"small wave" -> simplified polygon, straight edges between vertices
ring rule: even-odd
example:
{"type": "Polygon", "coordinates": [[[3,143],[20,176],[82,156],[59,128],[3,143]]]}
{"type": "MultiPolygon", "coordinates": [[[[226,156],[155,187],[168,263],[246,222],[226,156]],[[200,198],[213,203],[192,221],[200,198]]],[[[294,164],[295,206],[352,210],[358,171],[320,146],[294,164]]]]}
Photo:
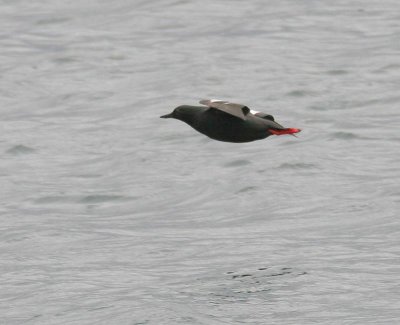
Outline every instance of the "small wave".
{"type": "Polygon", "coordinates": [[[332,137],[336,139],[344,139],[346,140],[359,139],[360,137],[353,133],[349,132],[336,132],[332,134],[332,137]]]}
{"type": "Polygon", "coordinates": [[[294,90],[289,92],[285,95],[292,97],[304,97],[311,94],[309,93],[311,92],[304,90],[294,90]]]}
{"type": "MultiPolygon", "coordinates": [[[[289,267],[275,268],[264,267],[260,267],[252,272],[241,273],[237,273],[232,271],[227,272],[233,280],[236,279],[241,280],[239,279],[248,278],[259,281],[255,283],[260,283],[260,280],[263,278],[275,277],[279,276],[283,276],[292,274],[296,276],[308,274],[304,271],[296,271],[293,269],[289,267]]],[[[246,280],[248,279],[243,279],[246,280]]]]}
{"type": "Polygon", "coordinates": [[[56,204],[65,203],[71,204],[69,203],[74,203],[77,201],[77,197],[65,196],[44,196],[34,200],[34,203],[39,204],[51,204],[58,203],[56,204]]]}
{"type": "Polygon", "coordinates": [[[251,164],[251,162],[247,160],[243,159],[238,159],[240,160],[236,160],[228,163],[223,166],[228,167],[236,167],[245,166],[251,164]]]}
{"type": "Polygon", "coordinates": [[[126,196],[114,195],[90,195],[86,196],[79,201],[82,203],[88,203],[90,204],[107,202],[116,201],[124,201],[128,199],[126,196]]]}
{"type": "Polygon", "coordinates": [[[79,203],[92,204],[109,202],[118,201],[125,201],[133,198],[120,195],[90,195],[83,197],[78,196],[60,195],[59,196],[55,195],[56,196],[45,196],[35,199],[33,203],[40,204],[74,204],[79,203]]]}
{"type": "Polygon", "coordinates": [[[55,63],[62,64],[66,64],[73,63],[77,61],[77,59],[73,57],[63,56],[56,58],[53,60],[55,63]]]}
{"type": "Polygon", "coordinates": [[[293,269],[289,267],[274,268],[266,267],[260,267],[255,270],[247,270],[247,272],[238,272],[232,271],[226,272],[227,278],[222,282],[223,286],[219,285],[217,290],[213,290],[211,289],[209,294],[214,298],[214,304],[220,304],[231,301],[240,300],[242,301],[250,298],[250,294],[252,297],[260,295],[261,298],[264,294],[271,291],[282,281],[286,281],[289,279],[293,279],[307,274],[307,272],[293,269]]]}
{"type": "Polygon", "coordinates": [[[32,148],[27,146],[21,145],[17,145],[10,148],[6,151],[6,153],[14,155],[18,155],[29,154],[34,152],[36,151],[32,148]]]}
{"type": "Polygon", "coordinates": [[[277,168],[284,169],[312,169],[318,167],[314,164],[306,163],[283,163],[277,168]]]}
{"type": "Polygon", "coordinates": [[[326,73],[330,75],[344,75],[350,73],[346,70],[340,69],[336,69],[332,70],[328,70],[326,73]]]}
{"type": "Polygon", "coordinates": [[[50,17],[52,18],[41,19],[37,21],[37,25],[41,26],[44,25],[48,25],[64,23],[70,21],[70,19],[66,17],[50,17]]]}
{"type": "Polygon", "coordinates": [[[69,177],[80,178],[99,178],[103,176],[103,174],[98,174],[94,173],[92,174],[88,173],[86,174],[69,175],[68,175],[69,177]]]}
{"type": "Polygon", "coordinates": [[[238,194],[248,192],[250,192],[257,189],[257,187],[255,186],[248,186],[246,187],[245,187],[236,192],[238,194]]]}
{"type": "Polygon", "coordinates": [[[313,105],[309,107],[311,108],[309,109],[319,111],[324,111],[329,110],[329,106],[315,105],[313,105]]]}
{"type": "Polygon", "coordinates": [[[387,71],[398,71],[396,70],[400,69],[400,64],[395,64],[391,63],[383,66],[373,71],[375,73],[383,73],[387,71]]]}

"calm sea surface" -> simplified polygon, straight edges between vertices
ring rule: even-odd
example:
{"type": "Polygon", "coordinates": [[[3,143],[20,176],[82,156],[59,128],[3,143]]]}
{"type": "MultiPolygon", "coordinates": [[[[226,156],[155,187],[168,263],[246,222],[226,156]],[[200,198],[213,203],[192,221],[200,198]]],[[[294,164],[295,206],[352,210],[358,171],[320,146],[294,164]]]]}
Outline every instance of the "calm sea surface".
{"type": "Polygon", "coordinates": [[[278,0],[232,1],[121,1],[1,0],[0,41],[0,182],[0,324],[116,324],[121,325],[200,324],[399,324],[400,318],[400,2],[396,0],[347,1],[278,0]],[[251,108],[269,113],[285,126],[303,128],[298,139],[284,135],[242,145],[212,141],[181,122],[158,118],[180,104],[196,104],[201,98],[218,98],[246,104],[251,108]]]}

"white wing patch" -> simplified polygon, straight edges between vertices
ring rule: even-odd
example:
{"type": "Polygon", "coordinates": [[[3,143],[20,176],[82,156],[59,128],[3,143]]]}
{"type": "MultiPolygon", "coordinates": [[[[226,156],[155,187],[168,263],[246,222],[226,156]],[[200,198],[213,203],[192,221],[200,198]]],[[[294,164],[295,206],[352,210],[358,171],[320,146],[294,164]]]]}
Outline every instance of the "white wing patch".
{"type": "Polygon", "coordinates": [[[245,120],[245,116],[248,112],[249,110],[245,105],[232,103],[226,101],[215,99],[204,99],[199,101],[199,103],[205,105],[214,109],[216,109],[239,118],[243,120],[245,120]]]}
{"type": "Polygon", "coordinates": [[[251,110],[250,108],[250,113],[254,115],[261,112],[258,111],[252,110],[251,110]]]}

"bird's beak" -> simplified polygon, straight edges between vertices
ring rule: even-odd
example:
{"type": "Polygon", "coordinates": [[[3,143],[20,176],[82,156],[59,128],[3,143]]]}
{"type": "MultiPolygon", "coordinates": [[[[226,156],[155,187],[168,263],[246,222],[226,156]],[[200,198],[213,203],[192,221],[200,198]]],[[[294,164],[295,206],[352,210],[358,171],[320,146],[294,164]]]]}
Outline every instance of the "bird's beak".
{"type": "Polygon", "coordinates": [[[173,113],[171,113],[164,115],[160,116],[160,118],[172,118],[173,117],[173,113]]]}

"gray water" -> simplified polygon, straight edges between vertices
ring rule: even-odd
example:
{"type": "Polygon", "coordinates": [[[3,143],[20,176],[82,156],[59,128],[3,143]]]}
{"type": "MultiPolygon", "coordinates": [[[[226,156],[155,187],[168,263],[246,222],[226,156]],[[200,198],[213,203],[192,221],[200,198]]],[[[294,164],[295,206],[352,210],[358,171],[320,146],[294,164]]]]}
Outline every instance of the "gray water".
{"type": "Polygon", "coordinates": [[[0,324],[369,324],[395,324],[400,322],[400,191],[399,187],[400,113],[400,2],[396,0],[347,1],[278,0],[274,1],[72,1],[50,0],[32,1],[2,0],[0,26],[0,73],[1,151],[0,314],[0,324]],[[180,104],[196,104],[201,98],[218,98],[245,104],[251,108],[272,114],[284,126],[302,128],[299,138],[283,136],[242,144],[215,142],[178,121],[158,118],[180,104]]]}

